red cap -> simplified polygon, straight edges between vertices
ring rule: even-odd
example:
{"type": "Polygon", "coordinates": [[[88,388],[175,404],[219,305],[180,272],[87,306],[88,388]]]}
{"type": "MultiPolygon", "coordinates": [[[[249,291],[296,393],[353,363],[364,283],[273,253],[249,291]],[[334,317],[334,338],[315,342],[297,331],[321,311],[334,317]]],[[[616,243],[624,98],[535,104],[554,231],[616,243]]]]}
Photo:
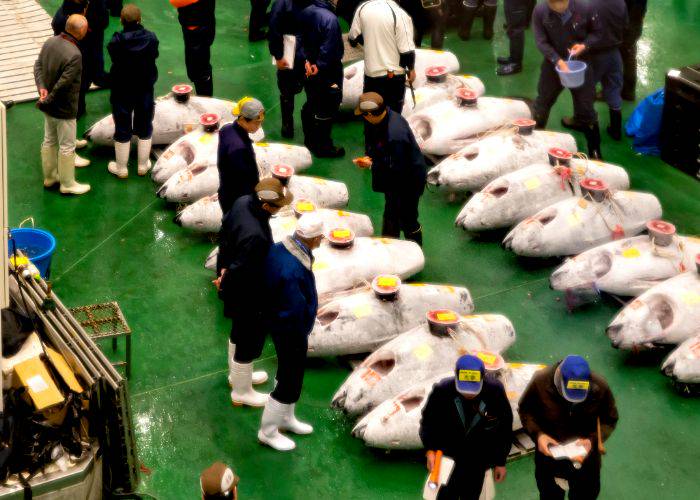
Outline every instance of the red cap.
{"type": "Polygon", "coordinates": [[[674,235],[676,232],[676,227],[672,224],[668,222],[661,220],[650,220],[646,225],[648,230],[660,233],[667,235],[674,235]]]}
{"type": "Polygon", "coordinates": [[[220,119],[219,115],[215,113],[205,113],[201,115],[200,116],[200,124],[204,126],[210,126],[218,124],[218,123],[220,119]]]}
{"type": "Polygon", "coordinates": [[[530,135],[533,131],[536,125],[536,121],[530,119],[522,118],[520,119],[513,120],[512,124],[518,128],[518,133],[522,135],[530,135]]]}
{"type": "Polygon", "coordinates": [[[448,71],[446,66],[431,66],[427,68],[426,67],[425,73],[426,77],[437,77],[445,75],[447,75],[448,71]]]}
{"type": "Polygon", "coordinates": [[[294,167],[287,165],[283,164],[279,164],[272,167],[272,175],[278,179],[283,178],[289,178],[293,176],[295,172],[294,167]]]}
{"type": "Polygon", "coordinates": [[[564,149],[556,147],[548,149],[548,155],[552,158],[563,161],[569,161],[573,157],[572,153],[564,149]]]}
{"type": "Polygon", "coordinates": [[[193,87],[191,85],[185,84],[177,84],[172,87],[172,92],[179,95],[189,94],[193,91],[193,87]]]}
{"type": "Polygon", "coordinates": [[[608,190],[608,186],[603,180],[595,178],[585,178],[580,183],[581,187],[586,189],[590,191],[604,192],[608,190]]]}
{"type": "Polygon", "coordinates": [[[473,106],[477,103],[478,97],[476,93],[470,89],[462,87],[456,90],[455,95],[462,103],[469,106],[473,106]]]}

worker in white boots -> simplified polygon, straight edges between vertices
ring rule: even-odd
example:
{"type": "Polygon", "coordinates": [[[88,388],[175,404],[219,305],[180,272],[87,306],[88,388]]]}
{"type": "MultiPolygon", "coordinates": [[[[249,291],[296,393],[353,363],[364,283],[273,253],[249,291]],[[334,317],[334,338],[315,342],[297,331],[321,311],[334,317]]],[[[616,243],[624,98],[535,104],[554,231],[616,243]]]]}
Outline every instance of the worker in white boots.
{"type": "Polygon", "coordinates": [[[273,245],[268,254],[265,267],[266,309],[264,317],[266,330],[270,333],[275,346],[278,362],[276,385],[265,406],[258,435],[260,442],[280,451],[288,451],[295,448],[295,442],[281,433],[286,431],[302,435],[313,433],[313,427],[298,420],[295,415],[295,407],[302,390],[309,336],[314,324],[318,307],[318,300],[312,266],[314,258],[312,253],[323,241],[324,225],[318,214],[311,213],[302,216],[298,221],[295,233],[284,240],[273,245]]]}
{"type": "Polygon", "coordinates": [[[123,30],[114,34],[107,47],[112,61],[111,74],[111,94],[110,99],[115,127],[115,160],[108,164],[108,171],[121,179],[128,178],[128,164],[132,135],[136,135],[138,139],[137,151],[138,165],[137,172],[139,176],[145,176],[151,167],[150,156],[151,149],[152,123],[155,109],[154,86],[158,77],[156,62],[158,55],[159,41],[154,33],[145,29],[141,24],[141,10],[133,4],[128,4],[121,10],[121,22],[123,30]]]}
{"type": "Polygon", "coordinates": [[[88,192],[91,187],[87,184],[81,184],[75,181],[75,166],[89,166],[89,161],[76,156],[76,123],[82,66],[82,56],[77,44],[87,33],[87,21],[83,15],[75,14],[68,18],[64,32],[47,40],[42,47],[34,66],[35,81],[39,95],[37,106],[44,114],[45,122],[41,154],[44,188],[49,189],[60,186],[60,193],[79,195],[88,192]]]}

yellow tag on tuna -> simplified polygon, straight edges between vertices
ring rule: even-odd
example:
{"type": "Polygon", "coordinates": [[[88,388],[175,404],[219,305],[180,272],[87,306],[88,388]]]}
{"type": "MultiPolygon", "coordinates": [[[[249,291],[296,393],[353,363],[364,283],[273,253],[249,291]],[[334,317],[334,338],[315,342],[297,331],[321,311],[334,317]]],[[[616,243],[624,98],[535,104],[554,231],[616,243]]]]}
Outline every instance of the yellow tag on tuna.
{"type": "Polygon", "coordinates": [[[436,314],[436,317],[438,321],[456,321],[457,317],[454,313],[450,312],[440,312],[436,314]]]}
{"type": "Polygon", "coordinates": [[[477,370],[459,370],[458,374],[458,378],[460,382],[481,382],[481,372],[477,370]]]}
{"type": "Polygon", "coordinates": [[[395,278],[382,276],[377,279],[377,285],[381,287],[393,287],[397,286],[397,281],[395,278]]]}
{"type": "Polygon", "coordinates": [[[476,356],[483,361],[485,365],[492,365],[496,362],[497,358],[495,355],[483,352],[478,352],[476,356]]]}
{"type": "Polygon", "coordinates": [[[296,204],[296,210],[300,212],[310,212],[315,210],[313,203],[306,201],[301,201],[296,204]]]}
{"type": "Polygon", "coordinates": [[[527,179],[524,183],[526,189],[531,190],[537,189],[541,184],[541,182],[538,177],[534,177],[527,179]]]}
{"type": "Polygon", "coordinates": [[[424,344],[416,347],[413,351],[414,356],[419,360],[424,360],[428,358],[432,355],[432,349],[428,344],[424,344]]]}
{"type": "Polygon", "coordinates": [[[314,271],[318,271],[327,269],[329,267],[327,262],[319,261],[315,261],[312,267],[313,272],[314,271]]]}
{"type": "Polygon", "coordinates": [[[372,312],[372,307],[368,304],[363,304],[356,306],[353,310],[353,315],[358,319],[369,316],[372,312]]]}
{"type": "Polygon", "coordinates": [[[207,144],[211,142],[213,138],[213,135],[208,133],[204,133],[199,139],[199,142],[203,144],[207,144]]]}
{"type": "Polygon", "coordinates": [[[683,293],[681,297],[684,303],[688,304],[689,305],[693,305],[700,304],[700,294],[696,293],[692,291],[688,291],[688,292],[683,293]]]}
{"type": "Polygon", "coordinates": [[[269,144],[265,142],[259,142],[255,144],[257,145],[257,146],[265,148],[269,146],[269,144]]]}
{"type": "Polygon", "coordinates": [[[338,216],[341,217],[349,217],[350,215],[349,213],[342,210],[338,210],[337,213],[338,216]]]}
{"type": "Polygon", "coordinates": [[[640,257],[641,254],[639,250],[635,247],[631,247],[622,251],[622,256],[626,258],[636,258],[640,257]]]}
{"type": "Polygon", "coordinates": [[[588,381],[572,380],[568,380],[566,388],[572,390],[588,390],[589,388],[590,382],[588,381]]]}

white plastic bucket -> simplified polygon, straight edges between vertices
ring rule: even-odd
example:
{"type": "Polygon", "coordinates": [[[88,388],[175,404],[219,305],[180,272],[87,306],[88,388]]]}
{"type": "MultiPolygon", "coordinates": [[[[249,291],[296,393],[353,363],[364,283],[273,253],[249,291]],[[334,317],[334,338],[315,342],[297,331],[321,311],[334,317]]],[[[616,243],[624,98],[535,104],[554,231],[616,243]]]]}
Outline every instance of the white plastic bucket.
{"type": "Polygon", "coordinates": [[[585,73],[588,65],[582,61],[571,60],[567,62],[570,71],[568,72],[561,71],[558,66],[555,68],[560,78],[562,85],[567,88],[577,88],[583,85],[585,80],[585,73]]]}

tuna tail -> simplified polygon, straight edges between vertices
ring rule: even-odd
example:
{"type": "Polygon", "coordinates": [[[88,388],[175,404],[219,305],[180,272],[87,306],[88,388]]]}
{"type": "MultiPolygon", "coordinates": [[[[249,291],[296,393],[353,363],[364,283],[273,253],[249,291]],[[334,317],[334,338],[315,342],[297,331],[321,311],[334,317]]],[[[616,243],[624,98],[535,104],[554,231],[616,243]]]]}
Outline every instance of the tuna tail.
{"type": "Polygon", "coordinates": [[[501,244],[504,249],[511,250],[512,248],[512,243],[514,238],[514,234],[512,230],[511,232],[508,233],[504,239],[501,244]]]}
{"type": "Polygon", "coordinates": [[[339,394],[332,400],[331,405],[332,408],[344,410],[345,404],[347,397],[347,392],[346,390],[339,394]]]}
{"type": "Polygon", "coordinates": [[[182,212],[178,212],[173,219],[173,222],[177,225],[181,227],[182,227],[182,223],[181,218],[182,212]]]}
{"type": "Polygon", "coordinates": [[[167,185],[163,185],[157,190],[156,195],[160,198],[161,198],[165,199],[167,191],[167,185]]]}
{"type": "Polygon", "coordinates": [[[427,174],[427,183],[435,186],[439,186],[441,185],[440,180],[440,172],[438,168],[434,166],[427,174]]]}
{"type": "Polygon", "coordinates": [[[353,436],[359,439],[364,439],[364,435],[367,428],[368,424],[363,421],[360,421],[353,429],[351,433],[353,436]]]}

